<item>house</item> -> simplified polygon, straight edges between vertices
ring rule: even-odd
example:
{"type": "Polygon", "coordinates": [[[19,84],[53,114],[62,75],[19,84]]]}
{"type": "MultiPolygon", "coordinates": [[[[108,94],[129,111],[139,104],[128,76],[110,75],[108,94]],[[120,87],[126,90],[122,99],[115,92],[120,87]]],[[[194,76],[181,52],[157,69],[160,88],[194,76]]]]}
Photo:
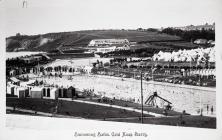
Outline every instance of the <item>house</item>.
{"type": "Polygon", "coordinates": [[[93,52],[102,53],[106,53],[115,51],[124,50],[129,50],[130,48],[130,41],[129,43],[128,39],[94,39],[96,40],[91,40],[89,44],[88,43],[88,47],[89,51],[93,52]]]}
{"type": "Polygon", "coordinates": [[[22,61],[27,64],[33,63],[35,61],[31,58],[29,57],[27,58],[21,58],[22,61]]]}
{"type": "Polygon", "coordinates": [[[41,56],[30,56],[28,57],[20,58],[24,63],[29,64],[36,62],[37,62],[41,61],[43,57],[41,56]]]}
{"type": "Polygon", "coordinates": [[[98,53],[107,53],[116,51],[125,50],[130,50],[130,46],[127,44],[116,44],[112,45],[107,46],[109,45],[106,46],[98,47],[96,49],[97,54],[98,53]]]}
{"type": "Polygon", "coordinates": [[[12,84],[17,85],[19,86],[20,84],[20,80],[19,80],[15,77],[11,77],[10,79],[12,83],[12,84]]]}
{"type": "Polygon", "coordinates": [[[42,98],[43,96],[43,88],[39,87],[35,87],[31,89],[31,95],[30,93],[31,98],[42,98]]]}
{"type": "Polygon", "coordinates": [[[202,29],[207,30],[215,30],[215,23],[211,24],[205,23],[207,24],[201,25],[195,25],[197,26],[191,25],[180,27],[173,27],[174,29],[178,29],[186,31],[197,30],[204,30],[202,29]]]}

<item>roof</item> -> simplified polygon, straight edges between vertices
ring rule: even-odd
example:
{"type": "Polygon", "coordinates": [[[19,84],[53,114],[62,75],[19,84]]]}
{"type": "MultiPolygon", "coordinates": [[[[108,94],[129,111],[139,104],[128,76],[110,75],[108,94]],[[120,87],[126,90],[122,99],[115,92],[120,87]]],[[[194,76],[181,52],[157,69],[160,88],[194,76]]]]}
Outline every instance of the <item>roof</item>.
{"type": "Polygon", "coordinates": [[[76,89],[72,86],[71,86],[69,87],[67,88],[69,89],[76,89]]]}
{"type": "Polygon", "coordinates": [[[48,59],[49,59],[51,58],[47,55],[45,54],[41,54],[48,59]]]}
{"type": "Polygon", "coordinates": [[[34,58],[29,57],[27,58],[21,58],[21,60],[32,60],[34,58]]]}
{"type": "Polygon", "coordinates": [[[41,87],[35,87],[30,90],[32,91],[42,91],[43,88],[41,87]]]}
{"type": "Polygon", "coordinates": [[[86,69],[90,70],[94,67],[90,66],[85,66],[84,69],[86,69]]]}
{"type": "Polygon", "coordinates": [[[101,48],[102,49],[106,48],[111,49],[115,49],[117,47],[114,45],[110,46],[112,45],[109,46],[107,45],[105,46],[96,47],[99,49],[101,48]]]}
{"type": "Polygon", "coordinates": [[[14,82],[19,82],[21,80],[19,80],[15,77],[11,77],[10,80],[12,80],[14,82]]]}
{"type": "Polygon", "coordinates": [[[93,39],[95,40],[91,40],[88,46],[92,46],[90,45],[94,46],[96,43],[97,45],[104,44],[116,44],[129,43],[128,39],[93,39]]]}
{"type": "Polygon", "coordinates": [[[207,39],[197,39],[194,41],[207,41],[207,39]]]}
{"type": "Polygon", "coordinates": [[[16,90],[20,91],[24,91],[26,89],[24,87],[20,87],[16,90]]]}
{"type": "Polygon", "coordinates": [[[57,88],[53,88],[52,87],[51,92],[54,92],[58,90],[57,88]]]}
{"type": "Polygon", "coordinates": [[[129,40],[127,39],[95,39],[92,41],[99,42],[103,42],[104,43],[105,42],[107,43],[112,42],[110,43],[119,42],[124,42],[129,40]]]}
{"type": "Polygon", "coordinates": [[[125,47],[125,45],[129,46],[126,44],[114,44],[111,46],[121,47],[125,47]]]}
{"type": "Polygon", "coordinates": [[[21,60],[32,60],[37,58],[41,58],[43,56],[29,56],[27,57],[21,58],[21,60]]]}

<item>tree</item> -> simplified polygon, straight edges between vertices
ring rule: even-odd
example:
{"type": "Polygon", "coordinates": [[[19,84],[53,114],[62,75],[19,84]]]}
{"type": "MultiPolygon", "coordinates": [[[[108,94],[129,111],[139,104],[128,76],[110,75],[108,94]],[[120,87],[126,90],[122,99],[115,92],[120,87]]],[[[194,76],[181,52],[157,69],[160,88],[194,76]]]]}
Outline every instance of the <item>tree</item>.
{"type": "Polygon", "coordinates": [[[20,33],[16,33],[16,36],[21,36],[21,34],[20,33]]]}
{"type": "Polygon", "coordinates": [[[147,31],[154,32],[158,32],[158,29],[152,28],[148,28],[147,31]]]}

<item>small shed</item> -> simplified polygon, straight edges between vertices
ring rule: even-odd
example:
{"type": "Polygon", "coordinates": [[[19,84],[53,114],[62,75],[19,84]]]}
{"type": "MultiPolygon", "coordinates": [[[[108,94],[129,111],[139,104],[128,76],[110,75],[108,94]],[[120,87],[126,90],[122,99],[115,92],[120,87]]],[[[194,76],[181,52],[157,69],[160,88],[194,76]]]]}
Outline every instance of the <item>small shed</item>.
{"type": "Polygon", "coordinates": [[[6,94],[11,94],[12,92],[12,87],[8,85],[7,84],[6,90],[6,94]]]}
{"type": "Polygon", "coordinates": [[[63,89],[61,88],[58,89],[58,94],[60,95],[58,95],[61,99],[63,96],[63,89]]]}
{"type": "Polygon", "coordinates": [[[68,98],[69,96],[67,88],[63,88],[62,91],[63,89],[63,98],[68,98]]]}
{"type": "Polygon", "coordinates": [[[29,89],[27,87],[25,90],[25,97],[29,97],[30,96],[29,93],[29,89]]]}
{"type": "Polygon", "coordinates": [[[10,84],[8,84],[6,88],[7,92],[6,90],[6,94],[15,95],[15,86],[10,84]]]}
{"type": "Polygon", "coordinates": [[[21,87],[19,87],[16,89],[15,96],[16,94],[18,98],[25,98],[25,88],[21,87]]]}
{"type": "Polygon", "coordinates": [[[67,93],[68,98],[72,98],[73,96],[77,96],[75,89],[73,86],[70,86],[68,89],[68,95],[67,93]]]}
{"type": "Polygon", "coordinates": [[[56,88],[52,88],[50,91],[50,99],[58,99],[59,95],[58,89],[56,88]]]}
{"type": "Polygon", "coordinates": [[[35,87],[31,89],[31,98],[42,98],[43,96],[43,88],[39,87],[35,87]]]}

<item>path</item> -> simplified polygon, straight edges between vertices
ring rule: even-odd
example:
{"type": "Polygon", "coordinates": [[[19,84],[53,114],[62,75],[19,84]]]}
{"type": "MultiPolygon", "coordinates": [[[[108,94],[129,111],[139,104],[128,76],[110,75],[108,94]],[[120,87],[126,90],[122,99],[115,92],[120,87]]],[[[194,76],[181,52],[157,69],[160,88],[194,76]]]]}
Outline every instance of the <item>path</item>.
{"type": "MultiPolygon", "coordinates": [[[[128,111],[132,111],[134,112],[141,113],[141,110],[132,108],[130,107],[125,107],[114,105],[99,103],[88,101],[78,100],[74,100],[67,98],[60,98],[59,100],[71,101],[75,102],[84,103],[95,105],[103,106],[107,107],[111,107],[120,109],[124,109],[128,111]]],[[[157,117],[163,117],[164,115],[156,113],[145,111],[143,111],[143,114],[151,115],[157,117]]]]}

